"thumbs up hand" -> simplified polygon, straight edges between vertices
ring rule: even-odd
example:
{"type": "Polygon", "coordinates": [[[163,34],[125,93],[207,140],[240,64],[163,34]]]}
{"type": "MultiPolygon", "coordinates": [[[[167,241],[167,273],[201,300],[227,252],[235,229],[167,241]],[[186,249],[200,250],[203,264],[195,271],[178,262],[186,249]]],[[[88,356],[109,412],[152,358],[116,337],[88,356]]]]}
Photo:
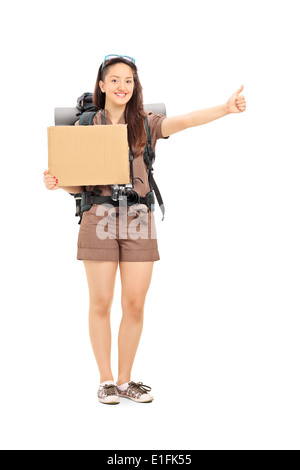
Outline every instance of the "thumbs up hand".
{"type": "Polygon", "coordinates": [[[228,113],[240,113],[245,111],[246,107],[246,101],[244,96],[239,94],[243,91],[244,86],[242,84],[241,87],[231,96],[227,102],[227,105],[228,113]]]}

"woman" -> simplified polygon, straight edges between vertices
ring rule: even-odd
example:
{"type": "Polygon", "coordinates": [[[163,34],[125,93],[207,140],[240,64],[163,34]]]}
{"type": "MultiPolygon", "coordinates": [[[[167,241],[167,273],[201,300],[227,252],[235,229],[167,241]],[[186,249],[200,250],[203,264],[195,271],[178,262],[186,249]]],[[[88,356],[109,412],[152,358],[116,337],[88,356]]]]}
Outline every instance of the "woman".
{"type": "MultiPolygon", "coordinates": [[[[122,396],[137,402],[152,402],[153,396],[149,393],[151,387],[131,381],[131,372],[142,331],[145,299],[151,280],[154,262],[159,260],[154,220],[152,213],[145,204],[139,204],[132,213],[132,208],[128,207],[126,217],[126,237],[120,237],[120,232],[124,219],[118,206],[109,210],[110,221],[115,220],[115,227],[106,238],[98,233],[106,224],[108,218],[104,216],[101,206],[94,204],[89,211],[83,212],[78,239],[78,250],[77,259],[83,260],[86,272],[90,296],[89,325],[91,342],[100,373],[99,402],[107,404],[118,404],[122,396]],[[121,301],[123,314],[120,326],[118,340],[119,356],[118,379],[115,383],[110,364],[111,346],[110,314],[118,265],[119,264],[122,288],[122,297],[121,301]],[[145,236],[137,238],[136,223],[137,215],[145,236]]],[[[128,142],[134,156],[133,165],[134,189],[142,198],[150,191],[146,166],[143,159],[143,154],[147,138],[143,116],[147,116],[153,150],[157,139],[164,138],[188,128],[207,123],[231,113],[240,113],[246,110],[245,96],[239,95],[243,89],[243,85],[222,105],[189,113],[179,116],[167,117],[162,114],[144,113],[143,108],[143,93],[134,59],[126,56],[106,56],[99,69],[92,101],[101,109],[93,118],[93,125],[101,125],[101,112],[105,118],[106,125],[128,124],[128,142]]],[[[111,186],[67,187],[61,188],[71,193],[101,190],[103,196],[111,196],[111,186]]],[[[44,181],[47,189],[52,190],[59,189],[58,180],[46,170],[44,174],[44,181]]]]}

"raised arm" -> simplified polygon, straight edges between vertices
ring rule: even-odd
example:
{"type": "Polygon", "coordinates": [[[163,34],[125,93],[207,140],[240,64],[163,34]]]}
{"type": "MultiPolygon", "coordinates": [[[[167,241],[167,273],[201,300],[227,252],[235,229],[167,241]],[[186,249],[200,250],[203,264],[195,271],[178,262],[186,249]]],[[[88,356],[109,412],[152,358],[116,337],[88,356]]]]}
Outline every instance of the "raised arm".
{"type": "Polygon", "coordinates": [[[166,137],[192,127],[198,126],[212,121],[231,113],[237,113],[244,112],[246,108],[246,102],[244,96],[240,94],[244,87],[243,84],[229,99],[227,103],[217,106],[192,112],[184,115],[168,117],[162,121],[162,133],[163,137],[166,137]]]}

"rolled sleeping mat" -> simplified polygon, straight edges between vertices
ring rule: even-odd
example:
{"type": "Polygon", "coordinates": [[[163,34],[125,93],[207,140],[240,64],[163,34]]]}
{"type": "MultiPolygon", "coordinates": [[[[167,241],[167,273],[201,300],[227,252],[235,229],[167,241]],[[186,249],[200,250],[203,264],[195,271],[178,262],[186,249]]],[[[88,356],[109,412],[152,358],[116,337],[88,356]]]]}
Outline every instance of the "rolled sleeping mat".
{"type": "MultiPolygon", "coordinates": [[[[74,107],[66,108],[60,107],[55,109],[54,118],[55,126],[64,126],[73,125],[78,120],[80,116],[76,116],[79,112],[78,108],[74,107]]],[[[153,104],[144,104],[144,111],[151,111],[155,114],[162,114],[166,115],[166,107],[164,103],[157,103],[153,104]]]]}
{"type": "Polygon", "coordinates": [[[162,114],[166,116],[166,107],[164,103],[156,103],[154,104],[144,104],[144,111],[151,111],[155,114],[162,114]]]}
{"type": "Polygon", "coordinates": [[[60,108],[55,108],[55,114],[54,118],[55,126],[61,126],[74,125],[74,124],[79,118],[80,117],[75,115],[79,113],[79,109],[75,107],[71,108],[72,107],[68,108],[58,107],[60,108]]]}

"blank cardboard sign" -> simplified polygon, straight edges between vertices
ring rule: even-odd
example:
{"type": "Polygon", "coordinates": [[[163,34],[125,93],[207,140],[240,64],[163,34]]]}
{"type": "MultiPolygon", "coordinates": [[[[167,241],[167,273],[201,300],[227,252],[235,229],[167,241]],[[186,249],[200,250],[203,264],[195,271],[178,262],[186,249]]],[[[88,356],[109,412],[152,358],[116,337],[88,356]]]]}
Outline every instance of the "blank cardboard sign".
{"type": "Polygon", "coordinates": [[[129,151],[127,136],[127,124],[118,124],[106,126],[96,125],[92,126],[52,126],[47,128],[48,134],[48,162],[49,174],[57,176],[60,186],[76,186],[116,184],[130,184],[129,151]]]}

